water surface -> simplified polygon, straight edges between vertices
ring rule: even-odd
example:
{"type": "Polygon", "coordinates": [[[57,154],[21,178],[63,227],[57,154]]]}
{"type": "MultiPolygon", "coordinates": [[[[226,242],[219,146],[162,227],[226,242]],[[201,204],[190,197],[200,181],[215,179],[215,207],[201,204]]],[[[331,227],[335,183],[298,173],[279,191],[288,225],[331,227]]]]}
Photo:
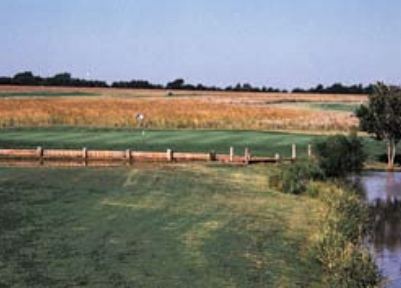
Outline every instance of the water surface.
{"type": "Polygon", "coordinates": [[[373,208],[375,215],[375,221],[373,237],[370,241],[373,253],[382,275],[388,279],[388,283],[385,287],[401,287],[401,173],[370,172],[360,177],[360,182],[364,189],[366,199],[373,208]]]}

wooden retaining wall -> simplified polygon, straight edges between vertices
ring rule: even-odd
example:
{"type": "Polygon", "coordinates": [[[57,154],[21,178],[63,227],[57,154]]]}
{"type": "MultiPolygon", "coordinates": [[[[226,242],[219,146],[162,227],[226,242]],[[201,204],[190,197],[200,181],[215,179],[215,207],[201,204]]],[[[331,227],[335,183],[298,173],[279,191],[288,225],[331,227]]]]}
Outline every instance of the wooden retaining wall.
{"type": "MultiPolygon", "coordinates": [[[[243,155],[235,155],[233,146],[229,150],[229,154],[218,154],[214,152],[204,153],[176,152],[170,149],[165,152],[152,152],[136,151],[128,149],[123,151],[101,150],[95,150],[84,148],[78,150],[70,149],[45,149],[41,147],[34,149],[0,149],[0,160],[13,160],[26,161],[39,160],[40,162],[49,161],[79,161],[84,163],[97,161],[102,163],[119,162],[131,163],[138,162],[189,162],[196,161],[245,164],[262,163],[276,163],[284,161],[295,161],[297,157],[296,145],[292,145],[292,158],[281,158],[278,153],[273,157],[253,157],[249,148],[246,148],[243,155]]],[[[308,156],[312,158],[312,152],[310,144],[308,147],[308,156]]]]}

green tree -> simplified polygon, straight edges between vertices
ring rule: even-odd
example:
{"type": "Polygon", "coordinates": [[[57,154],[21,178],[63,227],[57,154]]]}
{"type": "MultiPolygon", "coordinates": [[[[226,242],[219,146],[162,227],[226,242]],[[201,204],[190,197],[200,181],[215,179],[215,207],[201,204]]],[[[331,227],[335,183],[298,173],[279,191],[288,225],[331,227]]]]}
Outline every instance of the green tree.
{"type": "Polygon", "coordinates": [[[341,135],[335,135],[329,137],[324,141],[316,143],[315,147],[317,156],[318,163],[321,169],[327,177],[344,177],[350,172],[359,172],[363,167],[366,156],[364,152],[362,143],[356,135],[352,135],[348,137],[341,135]]]}
{"type": "Polygon", "coordinates": [[[387,147],[388,169],[393,171],[394,167],[394,162],[396,154],[396,147],[401,138],[401,91],[400,87],[388,86],[382,83],[379,83],[374,86],[373,92],[369,96],[368,103],[365,105],[361,105],[356,114],[360,121],[360,129],[367,132],[375,137],[377,140],[386,141],[387,147]]]}

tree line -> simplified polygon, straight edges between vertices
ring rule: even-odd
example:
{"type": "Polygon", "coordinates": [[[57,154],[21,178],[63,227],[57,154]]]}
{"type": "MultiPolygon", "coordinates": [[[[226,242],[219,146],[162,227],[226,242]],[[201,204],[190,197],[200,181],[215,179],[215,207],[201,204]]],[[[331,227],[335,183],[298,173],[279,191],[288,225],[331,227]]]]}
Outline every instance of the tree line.
{"type": "Polygon", "coordinates": [[[51,77],[43,77],[34,75],[33,73],[28,71],[15,74],[13,77],[0,77],[0,85],[21,85],[44,86],[59,86],[82,87],[109,87],[105,81],[81,79],[77,78],[73,78],[70,73],[60,73],[55,75],[51,77]]]}
{"type": "Polygon", "coordinates": [[[289,90],[263,86],[262,87],[254,86],[248,83],[239,83],[235,85],[225,87],[209,86],[201,84],[197,85],[186,83],[184,79],[177,79],[167,83],[166,85],[160,84],[155,84],[145,80],[118,81],[109,84],[105,81],[80,79],[81,78],[73,78],[70,73],[60,73],[50,77],[43,77],[35,75],[32,72],[28,71],[15,74],[13,77],[0,77],[0,85],[22,85],[45,86],[58,86],[81,87],[106,87],[121,88],[144,89],[161,89],[182,90],[205,91],[222,91],[245,92],[259,92],[286,93],[290,92],[295,93],[316,93],[339,94],[371,94],[373,90],[373,85],[369,85],[365,86],[361,84],[347,86],[340,83],[334,83],[333,85],[325,87],[324,85],[320,84],[314,87],[308,89],[296,88],[290,91],[289,90]]]}

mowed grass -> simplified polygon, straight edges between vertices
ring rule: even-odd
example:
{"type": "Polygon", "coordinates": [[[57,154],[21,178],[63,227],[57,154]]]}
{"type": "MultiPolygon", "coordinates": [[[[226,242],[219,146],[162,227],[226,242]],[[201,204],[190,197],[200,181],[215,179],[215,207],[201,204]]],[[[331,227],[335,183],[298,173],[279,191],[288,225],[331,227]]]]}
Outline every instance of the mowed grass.
{"type": "Polygon", "coordinates": [[[320,109],[320,110],[339,111],[353,112],[361,105],[359,104],[355,104],[343,103],[337,102],[339,103],[333,102],[335,103],[309,103],[308,106],[312,108],[320,109]]]}
{"type": "Polygon", "coordinates": [[[290,156],[292,143],[299,144],[299,153],[306,155],[307,145],[318,139],[323,139],[323,136],[261,132],[255,131],[241,131],[177,130],[146,130],[112,129],[50,128],[33,128],[31,129],[9,129],[0,131],[0,147],[5,148],[17,147],[22,148],[33,148],[40,146],[47,148],[79,148],[86,147],[90,149],[129,149],[144,151],[164,151],[168,149],[187,152],[207,152],[214,151],[218,153],[229,153],[230,146],[234,147],[237,154],[243,154],[246,147],[249,147],[254,155],[274,156],[275,152],[285,156],[290,156]]]}
{"type": "Polygon", "coordinates": [[[0,287],[224,287],[320,287],[321,271],[310,250],[317,227],[321,203],[308,197],[299,197],[271,191],[268,186],[268,166],[236,167],[178,165],[110,169],[12,169],[0,168],[0,287]]]}
{"type": "MultiPolygon", "coordinates": [[[[316,101],[318,102],[312,101],[290,102],[285,102],[276,104],[272,104],[274,108],[275,107],[297,108],[300,109],[304,108],[322,111],[343,112],[352,112],[356,111],[356,109],[360,107],[361,103],[363,103],[362,99],[361,101],[357,102],[324,102],[316,101]]],[[[350,115],[349,113],[348,116],[350,115]]]]}
{"type": "Polygon", "coordinates": [[[353,103],[329,102],[312,102],[304,105],[307,107],[325,111],[337,111],[352,112],[356,111],[361,104],[353,103]]]}
{"type": "MultiPolygon", "coordinates": [[[[147,130],[76,128],[60,127],[58,128],[21,128],[0,130],[0,148],[35,148],[39,146],[46,148],[76,148],[101,149],[122,150],[129,149],[143,151],[165,151],[169,149],[179,152],[214,152],[228,154],[230,146],[234,146],[236,154],[242,155],[246,147],[250,148],[254,156],[273,156],[277,153],[285,157],[291,156],[291,145],[296,143],[299,157],[305,157],[307,152],[307,145],[323,140],[328,136],[287,133],[252,131],[224,131],[202,130],[147,130]]],[[[375,160],[382,154],[386,152],[384,143],[375,141],[364,136],[364,145],[370,160],[375,160]]]]}

